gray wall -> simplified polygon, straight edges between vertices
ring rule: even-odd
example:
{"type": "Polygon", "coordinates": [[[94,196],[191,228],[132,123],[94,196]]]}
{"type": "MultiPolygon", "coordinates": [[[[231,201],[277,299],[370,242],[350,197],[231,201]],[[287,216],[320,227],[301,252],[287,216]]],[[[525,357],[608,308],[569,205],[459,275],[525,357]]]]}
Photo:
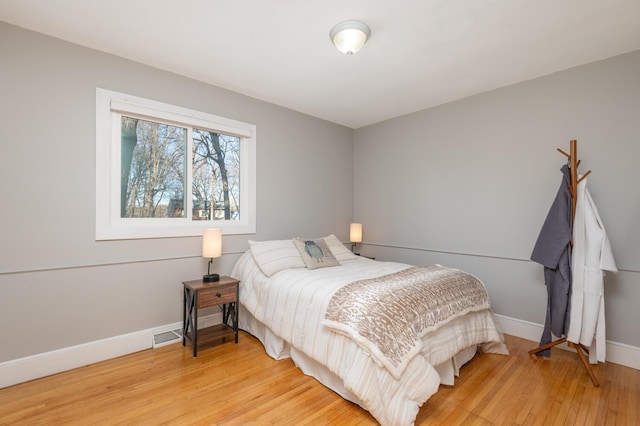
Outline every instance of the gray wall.
{"type": "Polygon", "coordinates": [[[544,321],[546,294],[541,266],[529,260],[532,248],[561,181],[560,167],[567,161],[555,148],[569,152],[569,140],[577,139],[581,173],[592,169],[588,185],[610,238],[620,273],[606,275],[605,290],[608,339],[640,348],[640,192],[637,173],[640,156],[640,50],[482,94],[359,129],[355,136],[354,219],[363,223],[365,244],[362,251],[384,259],[400,260],[418,264],[436,262],[468,270],[483,279],[490,292],[495,312],[541,325],[544,321]]]}
{"type": "Polygon", "coordinates": [[[257,234],[223,237],[223,257],[215,262],[217,272],[229,273],[238,255],[247,248],[247,239],[287,238],[293,235],[322,236],[332,232],[345,241],[352,216],[353,178],[353,130],[176,75],[25,30],[0,22],[0,178],[1,186],[0,321],[3,343],[0,347],[0,362],[182,321],[182,281],[199,277],[206,271],[206,260],[200,257],[201,237],[95,242],[95,90],[97,86],[255,124],[257,128],[257,234]],[[304,179],[311,175],[322,179],[304,179]]]}
{"type": "Polygon", "coordinates": [[[181,281],[199,277],[207,267],[200,255],[200,237],[96,242],[94,238],[95,196],[95,87],[102,87],[256,124],[258,137],[257,235],[224,236],[224,255],[216,264],[217,272],[228,273],[249,239],[287,238],[293,235],[318,236],[333,232],[344,241],[352,218],[364,223],[364,251],[384,259],[420,264],[436,262],[466,269],[482,278],[488,286],[496,313],[542,324],[546,297],[540,266],[528,260],[533,243],[560,182],[559,168],[565,161],[555,148],[568,149],[569,139],[577,139],[583,171],[590,169],[589,186],[611,239],[621,273],[606,278],[608,338],[640,348],[640,313],[640,230],[636,218],[640,212],[640,191],[636,188],[635,163],[640,156],[640,52],[636,52],[483,94],[357,130],[352,130],[166,72],[0,23],[0,176],[2,200],[0,259],[0,321],[4,345],[0,345],[0,362],[181,321],[181,281]],[[316,181],[300,178],[312,174],[324,177],[316,181]]]}

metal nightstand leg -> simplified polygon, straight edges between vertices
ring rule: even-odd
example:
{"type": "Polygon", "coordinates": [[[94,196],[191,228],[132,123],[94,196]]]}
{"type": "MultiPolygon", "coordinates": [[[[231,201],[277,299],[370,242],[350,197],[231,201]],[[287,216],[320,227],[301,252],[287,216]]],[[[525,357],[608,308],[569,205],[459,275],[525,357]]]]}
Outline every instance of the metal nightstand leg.
{"type": "Polygon", "coordinates": [[[193,356],[197,357],[197,312],[196,308],[197,300],[197,292],[190,292],[185,286],[184,293],[183,322],[183,346],[186,346],[186,340],[189,339],[193,345],[193,356]],[[191,334],[189,336],[189,330],[191,330],[191,334]]]}

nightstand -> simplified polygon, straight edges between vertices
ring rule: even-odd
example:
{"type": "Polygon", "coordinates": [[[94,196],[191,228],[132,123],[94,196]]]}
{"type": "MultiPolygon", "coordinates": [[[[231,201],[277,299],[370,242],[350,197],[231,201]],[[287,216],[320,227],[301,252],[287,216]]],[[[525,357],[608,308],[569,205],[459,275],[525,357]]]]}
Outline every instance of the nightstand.
{"type": "Polygon", "coordinates": [[[186,346],[186,340],[192,341],[193,349],[193,357],[197,356],[198,345],[218,340],[224,342],[226,338],[235,335],[235,343],[238,344],[238,296],[239,280],[226,276],[221,276],[218,282],[203,282],[202,279],[183,282],[184,290],[183,317],[183,346],[186,346]],[[209,327],[198,329],[198,309],[212,307],[220,305],[222,312],[222,323],[209,327]]]}

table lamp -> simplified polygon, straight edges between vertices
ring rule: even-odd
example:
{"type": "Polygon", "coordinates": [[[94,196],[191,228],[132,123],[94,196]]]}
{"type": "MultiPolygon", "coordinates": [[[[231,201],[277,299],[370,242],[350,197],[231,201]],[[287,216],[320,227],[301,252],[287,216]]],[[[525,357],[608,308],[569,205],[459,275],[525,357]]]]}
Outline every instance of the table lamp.
{"type": "Polygon", "coordinates": [[[207,274],[203,276],[203,282],[214,282],[219,281],[219,274],[211,273],[210,268],[213,262],[213,258],[221,257],[222,235],[222,231],[219,229],[205,229],[204,231],[202,245],[202,257],[209,258],[207,274]]]}
{"type": "Polygon", "coordinates": [[[350,242],[352,242],[352,251],[353,253],[357,244],[357,243],[362,242],[362,224],[360,223],[351,223],[350,228],[350,242]]]}

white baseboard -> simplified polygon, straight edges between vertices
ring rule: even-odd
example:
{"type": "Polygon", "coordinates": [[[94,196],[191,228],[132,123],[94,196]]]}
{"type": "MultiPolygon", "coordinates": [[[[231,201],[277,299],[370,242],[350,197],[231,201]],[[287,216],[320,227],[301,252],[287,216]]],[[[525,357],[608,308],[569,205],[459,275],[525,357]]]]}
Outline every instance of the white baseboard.
{"type": "MultiPolygon", "coordinates": [[[[0,363],[0,389],[5,387],[58,373],[113,358],[152,348],[154,335],[165,331],[182,328],[183,323],[179,322],[156,328],[143,330],[136,332],[74,346],[0,363]]],[[[220,313],[198,317],[198,328],[206,327],[221,323],[222,316],[220,313]]]]}
{"type": "MultiPolygon", "coordinates": [[[[495,314],[495,315],[503,329],[504,333],[532,341],[532,349],[537,347],[539,341],[543,330],[543,325],[495,314]]],[[[618,364],[640,370],[640,348],[616,342],[607,341],[606,350],[606,356],[607,362],[618,364]]],[[[565,344],[559,344],[557,348],[574,351],[570,348],[565,344]]]]}
{"type": "MultiPolygon", "coordinates": [[[[88,343],[0,363],[0,388],[2,388],[98,362],[143,350],[153,348],[153,337],[156,333],[183,327],[181,323],[174,323],[162,327],[145,330],[88,343]]],[[[532,341],[532,349],[537,344],[543,329],[542,325],[516,319],[500,315],[496,316],[505,333],[532,341]]],[[[640,348],[608,341],[607,346],[607,361],[640,370],[640,348]]],[[[221,323],[221,313],[216,313],[198,318],[199,327],[206,327],[221,323]]]]}

